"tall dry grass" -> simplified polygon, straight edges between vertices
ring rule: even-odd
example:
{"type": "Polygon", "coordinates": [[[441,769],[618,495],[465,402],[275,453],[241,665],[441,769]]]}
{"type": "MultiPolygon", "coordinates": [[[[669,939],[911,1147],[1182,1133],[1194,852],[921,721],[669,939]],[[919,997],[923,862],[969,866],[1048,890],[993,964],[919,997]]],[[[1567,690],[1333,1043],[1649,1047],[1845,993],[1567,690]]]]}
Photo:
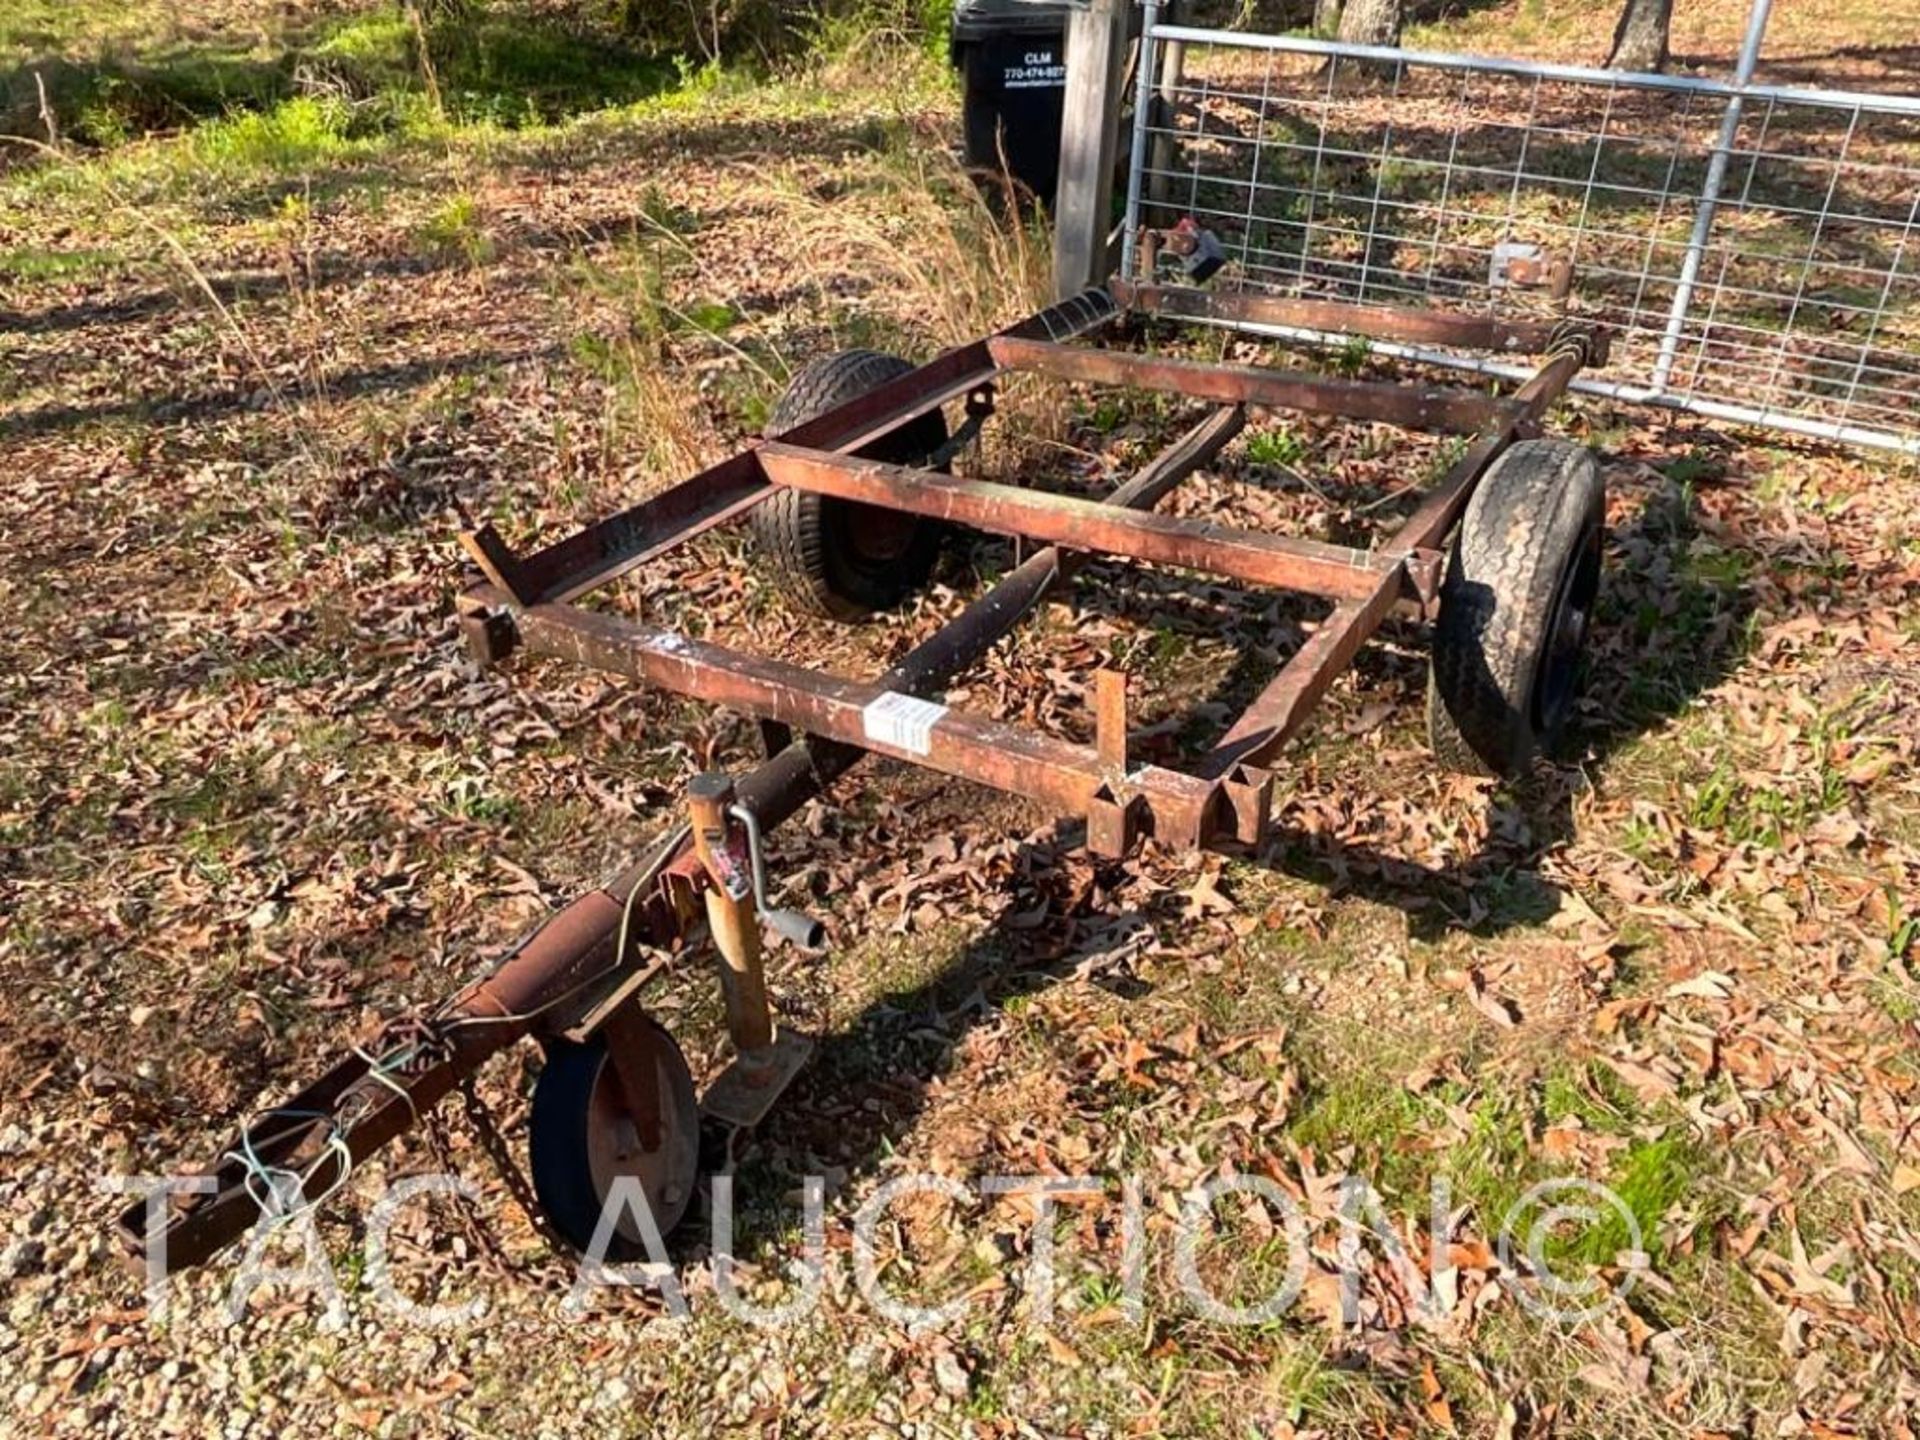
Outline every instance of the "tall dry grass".
{"type": "Polygon", "coordinates": [[[944,346],[959,345],[1050,303],[1051,240],[1042,224],[1020,212],[1005,180],[978,185],[946,148],[910,132],[870,161],[849,187],[827,198],[789,183],[775,187],[769,197],[779,222],[793,236],[796,273],[823,290],[853,275],[871,283],[896,322],[944,346]]]}
{"type": "MultiPolygon", "coordinates": [[[[922,113],[879,120],[874,145],[845,156],[824,179],[817,163],[738,163],[737,172],[751,176],[743,201],[777,243],[784,276],[810,296],[795,308],[820,324],[795,325],[745,314],[721,333],[703,327],[692,312],[702,291],[702,251],[722,240],[641,215],[642,244],[593,267],[596,285],[613,284],[630,318],[616,344],[619,376],[611,397],[610,429],[626,433],[641,458],[649,489],[692,473],[744,439],[715,426],[700,393],[703,358],[725,363],[759,391],[760,411],[769,410],[787,378],[824,349],[864,346],[889,349],[916,361],[992,332],[1051,303],[1051,250],[1044,221],[1017,203],[1010,181],[968,174],[953,152],[953,127],[922,113]]],[[[1064,430],[1064,401],[1055,388],[1010,375],[1003,380],[1003,419],[992,426],[994,469],[1064,430]]]]}

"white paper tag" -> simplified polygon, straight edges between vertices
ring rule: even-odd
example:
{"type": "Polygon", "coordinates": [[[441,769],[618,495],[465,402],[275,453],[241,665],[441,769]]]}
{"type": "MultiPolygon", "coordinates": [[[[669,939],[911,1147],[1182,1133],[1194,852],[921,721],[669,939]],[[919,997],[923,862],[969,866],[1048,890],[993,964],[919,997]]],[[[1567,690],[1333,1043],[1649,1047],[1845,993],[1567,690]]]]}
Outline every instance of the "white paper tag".
{"type": "Polygon", "coordinates": [[[862,711],[864,733],[869,740],[903,750],[915,755],[925,755],[929,752],[931,731],[948,713],[947,706],[897,692],[887,691],[868,704],[862,711]]]}
{"type": "Polygon", "coordinates": [[[1491,254],[1488,283],[1490,288],[1497,289],[1507,288],[1511,283],[1511,269],[1515,261],[1539,262],[1543,257],[1543,251],[1539,245],[1523,242],[1501,241],[1495,244],[1491,254]]]}

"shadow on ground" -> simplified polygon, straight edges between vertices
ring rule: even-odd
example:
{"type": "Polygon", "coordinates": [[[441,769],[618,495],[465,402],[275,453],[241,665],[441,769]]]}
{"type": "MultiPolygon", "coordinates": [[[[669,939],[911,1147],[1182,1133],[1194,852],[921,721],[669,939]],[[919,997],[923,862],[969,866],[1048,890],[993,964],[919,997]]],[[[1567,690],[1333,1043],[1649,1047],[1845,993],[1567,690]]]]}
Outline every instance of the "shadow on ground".
{"type": "MultiPolygon", "coordinates": [[[[1701,576],[1687,565],[1691,505],[1683,488],[1656,485],[1609,534],[1611,592],[1598,617],[1584,716],[1572,741],[1584,757],[1578,766],[1541,765],[1525,780],[1489,791],[1486,839],[1475,853],[1441,869],[1327,835],[1281,830],[1242,861],[1406,912],[1412,936],[1429,942],[1457,932],[1485,939],[1548,919],[1560,906],[1560,888],[1542,872],[1542,859],[1571,836],[1574,797],[1607,758],[1675,716],[1739,665],[1752,601],[1744,586],[1701,576]]],[[[1073,854],[1085,836],[1075,819],[1019,847],[1008,895],[994,919],[938,974],[872,1003],[844,1028],[823,1039],[809,1068],[763,1127],[765,1150],[865,1172],[882,1163],[926,1106],[930,1083],[948,1070],[968,1028],[1015,997],[1079,977],[1130,999],[1150,989],[1129,963],[1140,939],[1161,925],[1182,923],[1179,894],[1161,894],[1161,906],[1109,908],[1098,897],[1127,888],[1123,868],[1094,862],[1091,885],[1073,854]]],[[[754,1175],[756,1146],[743,1147],[743,1251],[791,1226],[792,1173],[754,1175]]],[[[1231,676],[1222,694],[1261,684],[1270,666],[1231,676]]],[[[1207,613],[1205,597],[1187,597],[1198,613],[1207,613]]]]}
{"type": "Polygon", "coordinates": [[[44,137],[49,113],[62,138],[100,147],[245,111],[262,111],[299,95],[349,100],[373,123],[411,103],[427,99],[455,123],[538,124],[653,97],[682,83],[687,71],[674,49],[641,48],[585,8],[497,3],[483,7],[453,7],[416,25],[404,13],[335,15],[301,24],[291,6],[275,34],[197,28],[159,43],[104,46],[85,56],[58,31],[16,33],[14,62],[0,70],[0,133],[44,137]]]}

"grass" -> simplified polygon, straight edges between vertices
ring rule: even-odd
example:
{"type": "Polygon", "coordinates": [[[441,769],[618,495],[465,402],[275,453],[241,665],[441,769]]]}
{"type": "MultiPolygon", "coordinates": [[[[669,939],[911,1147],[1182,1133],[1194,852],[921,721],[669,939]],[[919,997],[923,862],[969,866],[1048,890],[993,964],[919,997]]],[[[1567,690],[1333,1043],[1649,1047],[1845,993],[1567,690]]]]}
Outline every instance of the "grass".
{"type": "Polygon", "coordinates": [[[1633,1247],[1661,1259],[1665,1252],[1661,1242],[1662,1224],[1671,1209],[1693,1197],[1704,1167],[1696,1149],[1678,1138],[1667,1137],[1633,1144],[1606,1179],[1609,1188],[1623,1209],[1608,1212],[1602,1221],[1571,1242],[1567,1252],[1596,1265],[1611,1264],[1618,1253],[1633,1247]]]}
{"type": "Polygon", "coordinates": [[[317,39],[304,58],[349,93],[371,100],[403,118],[410,106],[424,100],[454,125],[490,124],[510,128],[551,123],[573,115],[641,101],[687,81],[698,70],[668,56],[650,55],[625,48],[604,30],[589,30],[576,19],[546,20],[510,7],[482,7],[477,17],[446,17],[418,28],[406,14],[373,14],[349,18],[317,39]]]}
{"type": "MultiPolygon", "coordinates": [[[[1389,1207],[1414,1207],[1422,1215],[1434,1183],[1444,1183],[1454,1205],[1469,1205],[1485,1234],[1510,1225],[1522,1239],[1529,1210],[1521,1203],[1533,1187],[1570,1176],[1607,1185],[1624,1203],[1650,1252],[1664,1255],[1659,1222],[1674,1204],[1694,1193],[1704,1169],[1698,1150],[1677,1139],[1627,1140],[1648,1125],[1648,1117],[1603,1068],[1561,1060],[1493,1074],[1491,1083],[1467,1088],[1450,1083],[1416,1094],[1399,1078],[1414,1068],[1415,1054],[1383,1054],[1377,1035],[1347,1027],[1317,1039],[1310,1068],[1329,1078],[1311,1091],[1288,1132],[1296,1142],[1326,1156],[1348,1156],[1343,1163],[1374,1186],[1389,1207]],[[1619,1140],[1619,1159],[1597,1169],[1541,1156],[1527,1138],[1544,1127],[1571,1123],[1586,1135],[1619,1140]]],[[[1588,1265],[1607,1265],[1628,1240],[1627,1220],[1606,1210],[1571,1234],[1556,1236],[1547,1253],[1588,1265]]]]}
{"type": "Polygon", "coordinates": [[[1245,449],[1248,460],[1255,464],[1289,469],[1301,463],[1310,454],[1307,442],[1285,428],[1260,430],[1245,440],[1245,449]]]}
{"type": "Polygon", "coordinates": [[[269,111],[291,99],[331,97],[353,102],[357,124],[372,129],[419,127],[432,121],[520,128],[645,99],[684,82],[697,70],[671,55],[635,51],[581,12],[545,10],[501,0],[420,21],[409,11],[388,9],[331,15],[290,8],[278,26],[223,29],[217,17],[210,35],[160,20],[158,6],[136,3],[112,19],[78,7],[23,0],[0,25],[0,60],[17,65],[0,100],[0,133],[44,133],[35,74],[46,89],[61,137],[87,147],[112,148],[145,135],[244,111],[269,111]]]}
{"type": "MultiPolygon", "coordinates": [[[[227,207],[268,208],[284,195],[269,182],[323,173],[377,194],[391,176],[358,169],[387,157],[479,143],[501,134],[540,132],[576,117],[690,103],[722,86],[746,86],[752,76],[634,51],[572,11],[542,11],[514,0],[486,0],[462,18],[448,15],[424,26],[390,10],[316,19],[299,11],[248,52],[238,78],[207,78],[207,46],[122,53],[111,32],[69,25],[44,32],[80,58],[59,60],[60,83],[50,93],[60,140],[75,148],[68,163],[32,166],[10,179],[0,172],[0,202],[29,203],[56,196],[110,207],[216,197],[227,207]]],[[[0,115],[0,130],[45,141],[36,94],[30,111],[16,95],[10,124],[0,115]]],[[[24,37],[43,33],[25,27],[13,33],[13,50],[24,55],[24,37]]],[[[0,31],[0,57],[8,51],[8,34],[0,31]]]]}
{"type": "Polygon", "coordinates": [[[286,68],[275,58],[261,53],[242,31],[193,34],[196,27],[181,24],[173,6],[139,0],[116,6],[69,5],[49,0],[18,0],[0,21],[0,134],[29,134],[46,139],[40,99],[43,86],[61,138],[92,146],[117,146],[142,133],[233,108],[266,106],[288,93],[286,68]]]}
{"type": "Polygon", "coordinates": [[[350,113],[345,103],[303,96],[285,99],[269,109],[236,113],[195,127],[184,159],[216,185],[259,172],[276,173],[301,170],[345,154],[349,145],[350,113]]]}
{"type": "Polygon", "coordinates": [[[124,263],[124,256],[115,250],[100,248],[61,250],[21,247],[0,252],[0,276],[24,282],[39,282],[82,279],[111,270],[124,263]]]}
{"type": "Polygon", "coordinates": [[[436,259],[458,259],[473,267],[483,266],[494,257],[494,245],[486,229],[484,215],[477,201],[470,194],[460,194],[451,198],[415,229],[414,239],[424,255],[436,259]]]}

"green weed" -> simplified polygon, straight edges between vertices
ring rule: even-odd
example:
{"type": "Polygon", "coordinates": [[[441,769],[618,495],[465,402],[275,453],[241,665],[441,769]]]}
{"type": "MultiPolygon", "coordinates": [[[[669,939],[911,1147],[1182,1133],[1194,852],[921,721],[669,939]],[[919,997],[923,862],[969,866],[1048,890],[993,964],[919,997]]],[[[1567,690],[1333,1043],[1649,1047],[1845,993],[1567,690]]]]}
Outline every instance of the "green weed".
{"type": "Polygon", "coordinates": [[[1910,911],[1897,891],[1888,890],[1887,894],[1889,915],[1887,933],[1888,952],[1895,958],[1903,958],[1920,940],[1920,912],[1910,911]]]}
{"type": "Polygon", "coordinates": [[[1724,461],[1714,452],[1691,446],[1685,454],[1665,463],[1659,467],[1668,478],[1691,491],[1700,481],[1711,481],[1723,478],[1725,471],[1724,461]]]}
{"type": "Polygon", "coordinates": [[[480,823],[504,822],[513,819],[519,812],[519,805],[512,797],[496,792],[484,775],[463,773],[450,778],[444,786],[444,804],[446,812],[454,818],[480,823]]]}
{"type": "Polygon", "coordinates": [[[1114,396],[1101,396],[1085,416],[1088,427],[1100,435],[1109,435],[1116,431],[1124,421],[1126,413],[1123,403],[1114,396]]]}
{"type": "Polygon", "coordinates": [[[484,226],[481,211],[471,195],[460,194],[450,199],[414,231],[415,242],[427,256],[438,259],[459,259],[472,266],[480,266],[490,262],[494,254],[493,243],[484,226]]]}
{"type": "Polygon", "coordinates": [[[1308,448],[1305,442],[1288,430],[1283,428],[1261,431],[1249,437],[1246,443],[1247,459],[1255,464],[1286,468],[1293,468],[1308,456],[1308,448]]]}
{"type": "Polygon", "coordinates": [[[1467,436],[1447,436],[1439,441],[1425,467],[1426,483],[1429,487],[1438,484],[1466,454],[1470,442],[1467,436]]]}
{"type": "Polygon", "coordinates": [[[244,112],[202,125],[192,132],[186,157],[205,171],[228,176],[249,172],[283,173],[308,168],[320,161],[339,157],[351,148],[348,133],[350,110],[342,101],[295,96],[266,111],[244,112]]]}
{"type": "Polygon", "coordinates": [[[1834,808],[1843,796],[1832,792],[1824,780],[1816,793],[1788,793],[1768,785],[1753,785],[1742,778],[1723,760],[1694,792],[1685,811],[1688,823],[1698,829],[1722,831],[1736,843],[1752,843],[1776,849],[1823,811],[1834,808]]]}
{"type": "Polygon", "coordinates": [[[1370,340],[1366,336],[1356,335],[1350,337],[1332,354],[1331,367],[1336,373],[1349,378],[1357,376],[1363,372],[1371,356],[1372,349],[1370,340]]]}
{"type": "Polygon", "coordinates": [[[30,281],[72,280],[102,273],[120,262],[121,256],[115,251],[103,249],[50,250],[22,246],[0,250],[0,276],[30,281]]]}
{"type": "Polygon", "coordinates": [[[1669,1210],[1693,1191],[1698,1176],[1700,1158],[1679,1139],[1667,1137],[1632,1145],[1608,1179],[1607,1187],[1626,1210],[1626,1214],[1607,1206],[1600,1221],[1575,1240],[1564,1254],[1595,1264],[1610,1264],[1617,1253],[1633,1245],[1637,1228],[1640,1247],[1652,1256],[1660,1254],[1659,1225],[1669,1210]]]}
{"type": "Polygon", "coordinates": [[[1639,1106],[1612,1071],[1603,1065],[1591,1063],[1583,1065],[1566,1065],[1553,1067],[1541,1081],[1540,1112],[1547,1124],[1557,1124],[1576,1117],[1588,1130],[1603,1134],[1624,1134],[1638,1120],[1639,1106]]]}
{"type": "Polygon", "coordinates": [[[331,29],[303,53],[303,63],[324,73],[341,89],[384,110],[389,125],[417,119],[421,100],[456,125],[495,125],[512,128],[550,123],[575,115],[644,100],[685,81],[673,55],[637,51],[616,34],[559,16],[497,3],[475,7],[477,13],[441,16],[417,28],[405,14],[382,12],[354,16],[331,29]]]}

